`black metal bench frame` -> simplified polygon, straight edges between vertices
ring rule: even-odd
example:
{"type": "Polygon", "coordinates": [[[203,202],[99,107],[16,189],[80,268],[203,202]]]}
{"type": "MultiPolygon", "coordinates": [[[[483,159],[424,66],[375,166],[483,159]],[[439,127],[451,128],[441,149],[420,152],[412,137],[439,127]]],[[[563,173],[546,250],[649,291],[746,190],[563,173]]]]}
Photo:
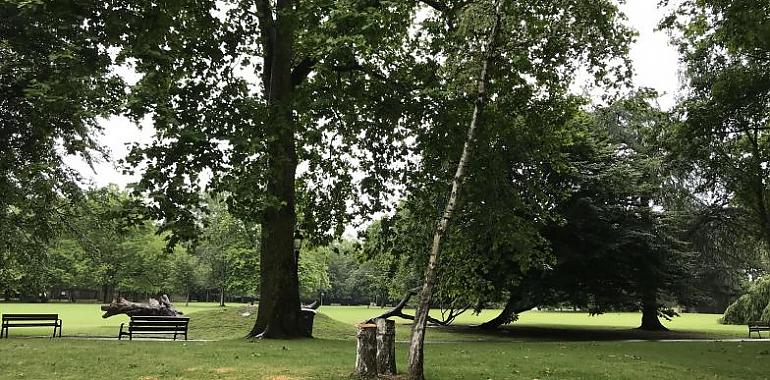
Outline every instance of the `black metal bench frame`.
{"type": "Polygon", "coordinates": [[[759,338],[761,338],[761,331],[769,331],[770,333],[770,322],[758,321],[751,321],[753,322],[749,322],[748,326],[749,334],[749,338],[751,338],[751,334],[752,332],[756,332],[759,338]]]}
{"type": "Polygon", "coordinates": [[[53,331],[52,338],[56,337],[58,332],[58,337],[61,337],[62,325],[62,321],[57,314],[2,314],[2,324],[0,330],[0,338],[4,337],[8,339],[9,328],[14,327],[54,327],[53,331]]]}
{"type": "Polygon", "coordinates": [[[188,340],[189,317],[146,316],[132,316],[130,321],[127,326],[125,323],[121,323],[118,339],[121,340],[123,336],[128,336],[131,341],[134,335],[169,335],[173,334],[173,341],[179,336],[183,335],[185,340],[188,340]],[[126,331],[124,331],[124,326],[127,327],[126,331]]]}

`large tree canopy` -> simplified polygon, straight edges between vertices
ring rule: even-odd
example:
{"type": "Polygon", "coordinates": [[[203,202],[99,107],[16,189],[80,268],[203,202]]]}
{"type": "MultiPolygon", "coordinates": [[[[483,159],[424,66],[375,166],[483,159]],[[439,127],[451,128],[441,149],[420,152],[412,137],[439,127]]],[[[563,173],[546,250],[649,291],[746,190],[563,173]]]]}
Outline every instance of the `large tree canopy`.
{"type": "Polygon", "coordinates": [[[347,208],[353,203],[365,210],[381,205],[387,183],[397,174],[394,164],[405,151],[404,125],[410,123],[409,87],[431,73],[412,64],[404,49],[413,4],[398,2],[280,1],[195,1],[116,7],[113,11],[124,19],[121,57],[134,59],[142,79],[132,88],[130,108],[136,119],[151,114],[158,137],[151,146],[134,150],[129,162],[146,168],[139,189],[151,197],[155,211],[179,237],[194,237],[194,217],[199,201],[201,175],[211,175],[210,189],[230,194],[230,209],[244,221],[261,223],[261,298],[259,315],[252,336],[280,337],[300,335],[297,264],[292,246],[298,206],[301,212],[300,226],[317,238],[342,230],[350,218],[347,208]],[[296,199],[295,182],[298,178],[306,196],[296,199]],[[365,174],[354,187],[353,171],[365,174]]]}
{"type": "Polygon", "coordinates": [[[770,7],[767,2],[746,0],[729,1],[719,0],[684,1],[675,14],[665,20],[663,25],[675,31],[680,51],[685,64],[686,92],[680,107],[684,122],[676,132],[676,146],[703,198],[723,208],[735,208],[744,215],[733,220],[744,222],[741,226],[770,247],[770,135],[770,71],[767,67],[770,63],[770,7]]]}
{"type": "Polygon", "coordinates": [[[104,33],[106,20],[100,17],[104,4],[97,1],[61,1],[51,2],[1,1],[0,6],[0,85],[0,202],[0,283],[8,283],[14,264],[42,251],[44,243],[56,233],[55,225],[61,220],[59,195],[77,195],[76,174],[62,162],[66,155],[79,155],[90,162],[93,154],[100,152],[93,136],[100,130],[96,118],[117,112],[123,93],[122,81],[108,69],[112,64],[104,33]]]}

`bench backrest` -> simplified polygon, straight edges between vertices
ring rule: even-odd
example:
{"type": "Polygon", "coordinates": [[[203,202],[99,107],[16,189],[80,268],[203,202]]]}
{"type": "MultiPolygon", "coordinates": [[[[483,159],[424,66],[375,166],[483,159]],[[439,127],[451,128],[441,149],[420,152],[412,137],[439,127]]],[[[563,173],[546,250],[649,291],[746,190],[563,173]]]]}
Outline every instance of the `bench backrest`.
{"type": "Polygon", "coordinates": [[[748,324],[751,327],[770,327],[770,322],[760,321],[753,321],[748,324]]]}
{"type": "Polygon", "coordinates": [[[187,329],[189,322],[189,317],[173,317],[151,316],[132,316],[129,324],[130,330],[151,331],[178,331],[187,329]]]}
{"type": "Polygon", "coordinates": [[[3,314],[2,317],[3,320],[16,321],[30,321],[51,320],[58,320],[58,314],[3,314]]]}

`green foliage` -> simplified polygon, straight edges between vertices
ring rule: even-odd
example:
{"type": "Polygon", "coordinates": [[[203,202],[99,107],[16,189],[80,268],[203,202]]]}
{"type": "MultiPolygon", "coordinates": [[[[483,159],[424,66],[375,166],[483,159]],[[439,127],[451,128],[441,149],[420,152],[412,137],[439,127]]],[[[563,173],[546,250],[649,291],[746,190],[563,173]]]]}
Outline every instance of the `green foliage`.
{"type": "Polygon", "coordinates": [[[672,141],[698,192],[718,207],[734,207],[744,215],[736,221],[743,229],[765,244],[764,250],[770,242],[770,185],[766,179],[770,176],[770,140],[767,103],[770,98],[770,76],[767,66],[770,61],[770,48],[765,37],[770,27],[767,2],[743,0],[736,1],[701,0],[683,2],[676,12],[662,24],[673,30],[685,65],[687,92],[679,107],[684,122],[674,131],[672,141]]]}
{"type": "Polygon", "coordinates": [[[0,94],[0,195],[0,288],[18,288],[20,266],[35,268],[43,258],[46,243],[55,237],[67,219],[65,203],[60,198],[74,199],[80,191],[76,184],[78,176],[63,163],[64,156],[77,155],[91,163],[93,154],[102,155],[94,137],[100,129],[96,118],[117,113],[123,96],[122,80],[109,70],[112,64],[104,31],[105,24],[99,16],[106,5],[99,1],[78,1],[35,2],[12,0],[0,2],[0,94]]]}
{"type": "Polygon", "coordinates": [[[327,247],[314,247],[309,249],[305,249],[300,252],[298,275],[299,273],[300,295],[303,299],[318,299],[320,292],[327,290],[331,287],[329,268],[330,262],[329,253],[331,249],[327,247]]]}
{"type": "Polygon", "coordinates": [[[748,292],[740,297],[725,310],[724,315],[720,322],[727,324],[747,324],[753,321],[770,321],[770,278],[764,277],[755,282],[748,291],[748,292]]]}
{"type": "Polygon", "coordinates": [[[258,233],[228,212],[225,202],[220,197],[208,197],[207,214],[202,218],[203,226],[195,250],[195,255],[199,258],[199,262],[205,265],[208,273],[208,285],[225,293],[237,293],[243,295],[254,295],[259,289],[259,283],[257,273],[259,273],[259,246],[255,237],[258,233]]]}

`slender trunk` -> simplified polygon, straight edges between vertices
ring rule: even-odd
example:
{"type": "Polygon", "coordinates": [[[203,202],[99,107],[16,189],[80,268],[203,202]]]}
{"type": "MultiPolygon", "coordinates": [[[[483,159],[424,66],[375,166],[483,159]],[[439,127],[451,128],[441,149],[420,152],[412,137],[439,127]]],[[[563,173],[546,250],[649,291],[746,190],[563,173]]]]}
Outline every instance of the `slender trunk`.
{"type": "Polygon", "coordinates": [[[220,285],[220,298],[219,305],[220,307],[224,307],[225,305],[225,288],[223,284],[221,287],[220,285]]]}
{"type": "Polygon", "coordinates": [[[102,288],[103,293],[102,296],[104,303],[109,303],[113,300],[112,297],[112,287],[109,285],[105,284],[102,288]]]}
{"type": "MultiPolygon", "coordinates": [[[[268,126],[270,137],[267,141],[268,160],[269,164],[267,182],[268,201],[262,215],[260,297],[257,320],[249,336],[264,338],[285,338],[305,336],[300,316],[301,306],[299,297],[298,266],[293,247],[293,239],[296,220],[295,207],[295,178],[297,162],[296,146],[294,134],[296,128],[292,110],[293,104],[292,63],[295,20],[290,16],[293,5],[292,0],[278,0],[276,4],[276,17],[274,26],[269,29],[270,51],[266,52],[270,64],[269,81],[265,83],[269,109],[268,126]]],[[[269,16],[265,10],[261,17],[269,16]]]]}
{"type": "Polygon", "coordinates": [[[486,87],[488,79],[488,69],[492,55],[490,51],[494,48],[494,41],[497,36],[500,19],[500,9],[502,0],[497,3],[495,11],[495,19],[486,46],[485,57],[477,84],[477,94],[474,104],[474,108],[471,121],[468,129],[462,152],[453,180],[449,199],[434,235],[423,284],[412,330],[408,360],[410,380],[424,380],[424,344],[425,330],[429,316],[430,307],[436,275],[436,270],[442,242],[457,203],[460,188],[465,176],[465,169],[469,161],[481,113],[486,101],[486,87]]]}
{"type": "Polygon", "coordinates": [[[189,306],[190,298],[191,298],[190,289],[191,288],[187,287],[187,292],[185,306],[189,306]]]}

